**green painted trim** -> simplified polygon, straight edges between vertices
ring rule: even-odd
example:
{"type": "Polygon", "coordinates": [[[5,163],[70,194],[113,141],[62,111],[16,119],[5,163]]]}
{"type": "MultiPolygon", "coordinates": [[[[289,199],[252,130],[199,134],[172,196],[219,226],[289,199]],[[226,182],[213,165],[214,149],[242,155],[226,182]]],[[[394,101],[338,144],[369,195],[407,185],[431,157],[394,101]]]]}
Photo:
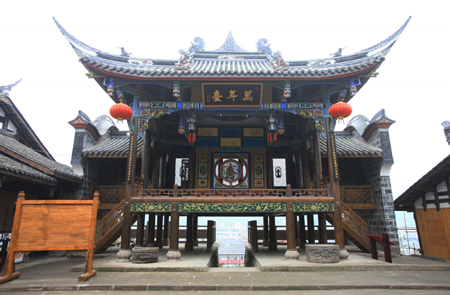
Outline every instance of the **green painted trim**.
{"type": "Polygon", "coordinates": [[[300,203],[295,203],[293,204],[294,210],[294,212],[333,212],[335,211],[334,207],[334,203],[330,202],[304,202],[300,203]]]}
{"type": "Polygon", "coordinates": [[[219,213],[242,212],[278,212],[282,213],[287,211],[287,207],[286,203],[179,203],[179,212],[182,213],[219,213]]]}
{"type": "Polygon", "coordinates": [[[170,213],[172,209],[172,204],[170,203],[135,203],[131,202],[130,212],[168,212],[170,213]]]}

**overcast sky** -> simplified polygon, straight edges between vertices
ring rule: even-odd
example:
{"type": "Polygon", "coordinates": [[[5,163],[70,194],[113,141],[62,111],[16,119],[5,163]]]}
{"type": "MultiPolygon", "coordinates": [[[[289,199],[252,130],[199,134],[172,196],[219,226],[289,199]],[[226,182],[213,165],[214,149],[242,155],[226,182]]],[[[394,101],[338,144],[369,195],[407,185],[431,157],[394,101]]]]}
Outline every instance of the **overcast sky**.
{"type": "Polygon", "coordinates": [[[207,50],[213,50],[222,45],[231,29],[237,44],[249,51],[255,50],[255,42],[263,36],[268,39],[274,52],[280,50],[286,60],[295,60],[328,57],[340,47],[346,47],[343,54],[349,54],[376,44],[392,34],[412,15],[412,20],[379,69],[379,77],[371,79],[350,102],[354,111],[352,115],[362,114],[370,119],[383,107],[388,117],[397,122],[389,129],[395,163],[391,171],[394,199],[450,153],[450,148],[446,143],[441,122],[450,119],[448,94],[449,78],[448,40],[450,25],[447,1],[392,1],[308,1],[308,5],[300,1],[47,1],[2,1],[0,62],[0,86],[24,80],[9,93],[11,98],[47,148],[59,162],[69,164],[73,144],[74,130],[67,122],[75,118],[80,109],[93,119],[107,113],[113,102],[95,81],[86,77],[87,70],[82,66],[71,47],[52,20],[53,15],[67,31],[81,41],[95,48],[112,53],[119,53],[117,46],[122,46],[135,57],[163,58],[178,59],[178,49],[187,50],[193,38],[200,35],[205,41],[207,50]]]}

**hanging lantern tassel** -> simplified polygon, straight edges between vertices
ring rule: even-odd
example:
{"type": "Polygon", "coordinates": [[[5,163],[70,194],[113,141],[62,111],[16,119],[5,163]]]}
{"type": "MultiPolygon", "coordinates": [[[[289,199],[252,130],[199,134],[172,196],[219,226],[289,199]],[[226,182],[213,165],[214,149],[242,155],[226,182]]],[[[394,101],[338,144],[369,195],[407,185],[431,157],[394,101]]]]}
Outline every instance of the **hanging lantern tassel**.
{"type": "Polygon", "coordinates": [[[196,142],[196,133],[193,133],[193,140],[191,141],[196,142]]]}
{"type": "Polygon", "coordinates": [[[274,133],[274,142],[277,142],[278,138],[277,140],[277,133],[274,133]]]}
{"type": "Polygon", "coordinates": [[[330,107],[329,109],[329,113],[333,118],[337,118],[338,120],[342,120],[343,123],[345,121],[342,119],[346,118],[351,115],[352,111],[352,107],[347,103],[343,102],[338,102],[330,107]]]}

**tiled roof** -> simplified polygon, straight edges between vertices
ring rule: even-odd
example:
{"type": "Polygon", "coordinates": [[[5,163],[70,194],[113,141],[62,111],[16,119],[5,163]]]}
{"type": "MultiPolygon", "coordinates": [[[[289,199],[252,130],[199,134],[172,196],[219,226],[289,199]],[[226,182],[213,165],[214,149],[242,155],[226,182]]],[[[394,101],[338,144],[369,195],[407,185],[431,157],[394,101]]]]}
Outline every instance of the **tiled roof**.
{"type": "Polygon", "coordinates": [[[21,174],[22,175],[29,176],[36,179],[45,181],[55,183],[57,182],[56,178],[47,175],[27,165],[17,161],[2,154],[0,154],[0,170],[8,171],[18,175],[19,178],[21,174]]]}
{"type": "MultiPolygon", "coordinates": [[[[382,152],[381,148],[368,144],[351,136],[351,132],[335,132],[336,151],[337,155],[342,157],[363,156],[381,156],[382,152]]],[[[325,138],[321,136],[320,141],[321,154],[326,155],[327,151],[327,147],[325,138]]]]}
{"type": "MultiPolygon", "coordinates": [[[[344,157],[361,156],[381,156],[382,152],[381,149],[363,142],[357,139],[352,137],[350,132],[336,132],[336,149],[338,156],[344,157]]],[[[88,148],[83,151],[83,156],[92,157],[124,157],[128,156],[129,140],[129,136],[122,136],[118,137],[112,137],[101,143],[92,147],[88,148]]],[[[322,154],[326,154],[326,140],[322,137],[320,138],[321,152],[322,154]]],[[[138,156],[141,156],[142,152],[143,139],[141,138],[138,142],[138,156]]]]}
{"type": "Polygon", "coordinates": [[[394,200],[394,204],[395,210],[406,211],[413,212],[415,208],[414,204],[417,199],[425,195],[425,193],[431,191],[440,183],[447,180],[449,176],[450,172],[450,155],[445,158],[433,168],[424,175],[412,185],[405,191],[396,199],[394,200]]]}
{"type": "Polygon", "coordinates": [[[175,65],[179,60],[166,60],[147,58],[135,58],[107,53],[91,47],[79,41],[71,35],[55,20],[56,24],[72,46],[85,66],[95,69],[101,72],[124,76],[144,79],[161,78],[228,78],[232,77],[241,78],[249,77],[254,78],[281,78],[285,79],[292,78],[338,78],[345,75],[360,73],[373,70],[383,61],[385,56],[408,24],[409,18],[402,27],[391,36],[374,46],[353,54],[322,59],[309,60],[287,61],[288,65],[280,67],[276,62],[277,54],[270,55],[263,52],[246,52],[234,42],[227,42],[217,50],[209,51],[195,51],[191,54],[186,56],[188,64],[182,69],[178,69],[175,65]]]}
{"type": "MultiPolygon", "coordinates": [[[[119,137],[112,137],[94,146],[88,148],[83,151],[83,156],[111,157],[127,157],[129,149],[129,136],[121,136],[119,137]]],[[[138,140],[137,146],[138,156],[142,155],[143,137],[138,140]]]]}
{"type": "Polygon", "coordinates": [[[61,176],[70,178],[76,181],[82,180],[82,177],[73,172],[72,168],[57,162],[53,161],[38,153],[32,149],[20,143],[14,139],[6,135],[0,134],[0,146],[18,155],[47,168],[54,172],[56,177],[61,176]]]}

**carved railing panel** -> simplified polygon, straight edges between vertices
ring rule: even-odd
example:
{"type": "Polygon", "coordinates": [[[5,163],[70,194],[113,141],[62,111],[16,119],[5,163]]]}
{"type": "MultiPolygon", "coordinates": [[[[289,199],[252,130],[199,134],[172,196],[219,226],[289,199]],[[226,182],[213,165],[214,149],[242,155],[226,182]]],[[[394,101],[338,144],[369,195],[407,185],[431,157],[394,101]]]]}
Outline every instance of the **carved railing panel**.
{"type": "Polygon", "coordinates": [[[123,220],[123,216],[125,204],[125,200],[124,199],[114,208],[98,222],[96,226],[95,237],[95,242],[96,244],[103,235],[104,235],[116,225],[123,220]]]}
{"type": "Polygon", "coordinates": [[[328,197],[329,193],[328,189],[295,189],[291,190],[285,189],[243,189],[239,190],[227,189],[215,189],[211,190],[199,189],[147,189],[143,190],[139,189],[134,196],[147,198],[176,197],[184,198],[188,197],[201,198],[212,198],[216,197],[227,198],[252,197],[258,198],[265,197],[283,197],[292,196],[293,198],[310,197],[328,197]]]}
{"type": "Polygon", "coordinates": [[[125,187],[126,186],[122,185],[120,186],[94,186],[94,191],[98,191],[100,195],[100,199],[99,199],[101,204],[110,203],[118,203],[125,199],[125,187]]]}
{"type": "Polygon", "coordinates": [[[368,242],[369,244],[369,239],[365,236],[370,233],[369,230],[368,224],[360,217],[350,208],[345,204],[341,201],[342,207],[342,221],[349,226],[357,233],[360,238],[368,242]]]}
{"type": "Polygon", "coordinates": [[[340,188],[340,196],[341,200],[347,204],[374,204],[374,201],[373,190],[371,186],[351,186],[341,185],[340,188]]]}

